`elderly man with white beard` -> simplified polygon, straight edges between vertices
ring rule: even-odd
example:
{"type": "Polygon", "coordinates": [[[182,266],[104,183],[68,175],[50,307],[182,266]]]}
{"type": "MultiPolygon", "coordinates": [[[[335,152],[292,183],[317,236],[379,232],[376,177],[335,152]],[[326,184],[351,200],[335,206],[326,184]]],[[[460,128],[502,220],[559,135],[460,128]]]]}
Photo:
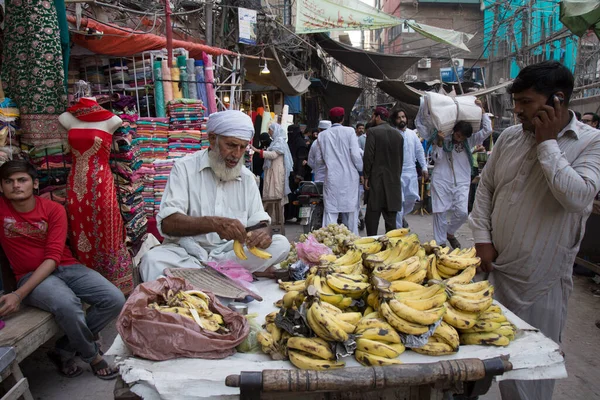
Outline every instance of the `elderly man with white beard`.
{"type": "Polygon", "coordinates": [[[210,147],[189,156],[176,160],[168,180],[157,218],[158,229],[165,238],[163,245],[154,248],[144,255],[141,261],[140,271],[143,282],[153,280],[160,276],[166,268],[201,268],[205,262],[234,260],[255,275],[268,275],[272,267],[286,258],[290,249],[289,241],[282,235],[271,235],[269,215],[265,212],[253,174],[243,165],[245,150],[255,131],[250,117],[239,111],[230,110],[211,114],[207,127],[210,147]],[[247,260],[239,260],[232,249],[235,239],[244,244],[246,249],[247,260]],[[272,258],[266,259],[257,257],[247,250],[253,247],[262,249],[271,254],[272,258]],[[265,227],[247,232],[247,228],[255,226],[265,222],[265,227]]]}

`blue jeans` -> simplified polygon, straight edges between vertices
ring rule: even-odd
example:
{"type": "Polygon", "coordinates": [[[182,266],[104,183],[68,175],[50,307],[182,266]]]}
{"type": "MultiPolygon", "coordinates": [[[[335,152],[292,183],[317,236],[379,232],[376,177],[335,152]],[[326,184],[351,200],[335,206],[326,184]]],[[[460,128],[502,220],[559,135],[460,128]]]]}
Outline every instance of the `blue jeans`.
{"type": "MultiPolygon", "coordinates": [[[[23,301],[24,303],[44,310],[54,314],[56,321],[65,334],[56,342],[56,347],[62,358],[67,359],[74,357],[78,353],[84,362],[89,363],[95,359],[99,351],[95,339],[98,333],[113,319],[118,315],[123,307],[125,300],[124,296],[120,290],[97,272],[82,265],[60,266],[34,289],[23,301]],[[82,301],[90,305],[85,313],[82,307],[82,301]]],[[[20,279],[16,286],[20,287],[30,278],[31,272],[20,279]]]]}

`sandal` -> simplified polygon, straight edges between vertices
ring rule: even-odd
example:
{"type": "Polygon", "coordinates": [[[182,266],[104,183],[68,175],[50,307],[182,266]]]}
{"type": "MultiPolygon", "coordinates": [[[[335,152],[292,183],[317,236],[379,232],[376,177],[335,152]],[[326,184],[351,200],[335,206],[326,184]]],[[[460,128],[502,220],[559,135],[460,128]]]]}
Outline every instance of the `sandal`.
{"type": "Polygon", "coordinates": [[[75,364],[75,359],[71,358],[68,360],[63,360],[59,353],[54,350],[52,350],[46,353],[50,360],[56,367],[59,373],[64,376],[68,378],[73,378],[78,376],[82,374],[84,370],[75,364]]]}
{"type": "Polygon", "coordinates": [[[92,371],[97,378],[104,380],[112,380],[118,377],[119,373],[119,369],[115,367],[110,367],[106,360],[102,359],[102,360],[95,364],[90,364],[92,371]],[[106,374],[99,374],[103,370],[107,370],[110,371],[106,374]]]}

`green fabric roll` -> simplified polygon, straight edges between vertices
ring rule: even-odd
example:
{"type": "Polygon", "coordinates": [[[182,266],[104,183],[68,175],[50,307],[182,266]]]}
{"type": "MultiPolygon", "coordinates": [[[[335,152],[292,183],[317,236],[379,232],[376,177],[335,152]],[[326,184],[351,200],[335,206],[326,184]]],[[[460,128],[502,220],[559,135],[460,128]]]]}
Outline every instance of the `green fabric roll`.
{"type": "Polygon", "coordinates": [[[155,109],[157,117],[166,117],[164,93],[162,77],[161,61],[155,61],[153,66],[154,70],[155,82],[154,98],[155,102],[155,109]]]}

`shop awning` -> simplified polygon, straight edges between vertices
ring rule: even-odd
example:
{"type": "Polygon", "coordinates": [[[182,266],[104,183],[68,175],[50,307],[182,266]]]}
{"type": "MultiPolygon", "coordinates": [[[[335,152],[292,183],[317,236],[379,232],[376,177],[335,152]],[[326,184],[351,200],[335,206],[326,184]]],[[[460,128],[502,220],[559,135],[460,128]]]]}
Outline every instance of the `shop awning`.
{"type": "Polygon", "coordinates": [[[330,109],[336,107],[343,107],[345,111],[346,121],[351,114],[353,107],[363,90],[362,88],[354,87],[341,84],[321,78],[317,80],[313,78],[313,87],[319,92],[325,109],[324,110],[325,115],[327,116],[330,109]]]}
{"type": "Polygon", "coordinates": [[[564,0],[560,2],[560,21],[572,32],[578,36],[582,36],[589,30],[593,30],[597,37],[600,39],[600,2],[597,0],[564,0]]]}
{"type": "MultiPolygon", "coordinates": [[[[146,51],[154,50],[158,50],[166,48],[166,38],[161,36],[135,31],[125,28],[115,28],[94,20],[87,18],[82,18],[79,29],[81,30],[90,29],[101,32],[107,36],[90,36],[72,32],[72,41],[80,46],[94,52],[92,53],[113,56],[129,56],[146,51]]],[[[178,40],[173,40],[173,48],[184,48],[189,51],[191,58],[202,59],[202,52],[213,55],[235,55],[237,54],[228,50],[195,43],[178,40]]],[[[76,17],[67,15],[67,19],[70,24],[76,24],[76,17]]]]}
{"type": "Polygon", "coordinates": [[[324,33],[314,34],[315,41],[332,57],[349,68],[365,76],[375,79],[383,80],[386,79],[396,79],[400,77],[414,64],[422,57],[418,57],[386,54],[367,51],[343,44],[332,39],[324,33]]]}
{"type": "Polygon", "coordinates": [[[245,58],[245,78],[249,81],[258,84],[268,86],[275,86],[281,90],[285,95],[292,96],[297,96],[306,92],[311,84],[309,80],[303,74],[287,75],[282,66],[275,50],[271,47],[266,47],[264,54],[268,59],[267,64],[270,74],[261,74],[260,72],[264,64],[265,60],[253,59],[245,58]]]}
{"type": "MultiPolygon", "coordinates": [[[[376,86],[389,95],[408,104],[416,105],[420,105],[420,97],[424,95],[426,91],[419,90],[409,85],[405,82],[400,80],[387,80],[379,82],[376,86]]],[[[487,88],[469,92],[457,96],[457,97],[464,96],[481,96],[489,94],[506,87],[512,83],[512,81],[507,81],[497,85],[487,88]]],[[[465,82],[463,88],[466,89],[467,83],[469,82],[465,82]]],[[[454,87],[458,86],[454,83],[454,87]]]]}

